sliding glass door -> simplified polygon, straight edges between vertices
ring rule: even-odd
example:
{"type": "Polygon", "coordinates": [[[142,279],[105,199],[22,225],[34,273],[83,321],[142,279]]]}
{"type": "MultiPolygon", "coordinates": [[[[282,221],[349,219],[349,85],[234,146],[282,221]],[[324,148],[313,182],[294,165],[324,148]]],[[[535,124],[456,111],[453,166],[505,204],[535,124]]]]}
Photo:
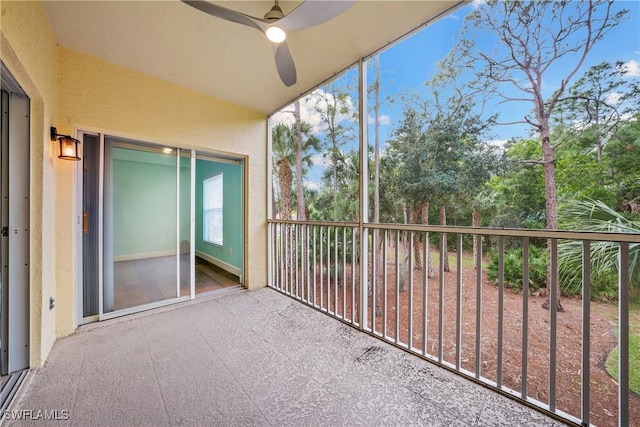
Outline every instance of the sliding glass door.
{"type": "Polygon", "coordinates": [[[192,298],[198,295],[240,285],[243,281],[243,225],[244,221],[243,186],[244,163],[242,159],[211,157],[195,151],[161,146],[96,134],[82,134],[84,150],[82,169],[83,200],[82,209],[83,280],[79,308],[84,323],[114,317],[192,298]],[[220,178],[219,186],[209,190],[220,206],[216,212],[218,221],[204,221],[203,183],[213,176],[220,178]],[[215,242],[203,230],[203,224],[217,225],[215,242]]]}
{"type": "Polygon", "coordinates": [[[175,150],[142,145],[105,138],[104,209],[104,256],[103,313],[107,313],[155,303],[179,297],[181,293],[178,267],[181,250],[178,238],[179,204],[180,157],[175,150]]]}

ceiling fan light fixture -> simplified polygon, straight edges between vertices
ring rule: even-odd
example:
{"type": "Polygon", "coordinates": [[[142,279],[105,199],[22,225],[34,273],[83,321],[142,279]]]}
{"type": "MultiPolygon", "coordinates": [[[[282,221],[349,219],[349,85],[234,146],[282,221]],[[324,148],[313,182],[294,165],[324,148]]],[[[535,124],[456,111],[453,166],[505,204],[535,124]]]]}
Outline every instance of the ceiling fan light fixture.
{"type": "Polygon", "coordinates": [[[269,40],[274,43],[282,43],[286,38],[286,32],[282,28],[278,26],[272,25],[267,28],[265,32],[266,35],[269,40]]]}

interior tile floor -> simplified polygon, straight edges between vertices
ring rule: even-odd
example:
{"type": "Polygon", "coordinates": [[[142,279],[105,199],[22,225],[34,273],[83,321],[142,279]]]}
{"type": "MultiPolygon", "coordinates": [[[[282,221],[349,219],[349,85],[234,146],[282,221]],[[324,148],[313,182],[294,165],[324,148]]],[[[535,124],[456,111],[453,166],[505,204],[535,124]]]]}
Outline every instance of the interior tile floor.
{"type": "Polygon", "coordinates": [[[270,289],[207,297],[166,308],[81,327],[75,334],[57,341],[44,367],[31,372],[22,395],[11,405],[14,410],[68,410],[68,419],[54,422],[36,421],[9,421],[7,425],[104,426],[335,426],[413,425],[428,426],[561,425],[551,418],[367,335],[270,289]]]}

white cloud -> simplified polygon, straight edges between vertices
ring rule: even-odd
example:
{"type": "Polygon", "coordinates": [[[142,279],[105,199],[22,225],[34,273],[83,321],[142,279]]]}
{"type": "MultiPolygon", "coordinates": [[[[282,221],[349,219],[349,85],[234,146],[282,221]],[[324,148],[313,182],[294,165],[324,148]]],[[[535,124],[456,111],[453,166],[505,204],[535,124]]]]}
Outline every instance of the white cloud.
{"type": "Polygon", "coordinates": [[[614,106],[614,107],[619,105],[621,100],[622,94],[618,92],[612,92],[606,96],[604,100],[606,104],[610,106],[614,106]]]}
{"type": "Polygon", "coordinates": [[[493,140],[487,141],[487,144],[491,145],[496,147],[503,148],[509,140],[505,139],[497,139],[493,140]]]}
{"type": "Polygon", "coordinates": [[[322,187],[322,183],[317,181],[305,181],[304,184],[305,188],[312,190],[318,190],[322,187]]]}
{"type": "MultiPolygon", "coordinates": [[[[301,120],[311,125],[313,135],[326,131],[327,126],[322,119],[321,114],[316,110],[326,111],[328,104],[332,105],[336,102],[333,95],[320,89],[317,89],[300,100],[300,112],[301,120]]],[[[294,105],[290,104],[272,116],[273,123],[283,123],[289,125],[295,123],[294,114],[294,105]]],[[[338,113],[335,119],[335,124],[341,124],[351,119],[356,111],[350,96],[345,99],[345,105],[347,108],[347,113],[338,113]]]]}
{"type": "MultiPolygon", "coordinates": [[[[382,125],[391,125],[391,118],[387,115],[383,115],[385,114],[379,116],[379,124],[382,125]]],[[[368,117],[368,124],[374,124],[374,117],[370,115],[368,117]]]]}
{"type": "Polygon", "coordinates": [[[328,159],[325,155],[321,153],[318,153],[311,155],[310,160],[313,166],[327,167],[330,165],[330,161],[328,159]]]}
{"type": "Polygon", "coordinates": [[[622,65],[622,69],[624,70],[624,75],[628,77],[639,77],[640,75],[640,63],[636,60],[631,60],[629,61],[628,61],[622,65]]]}

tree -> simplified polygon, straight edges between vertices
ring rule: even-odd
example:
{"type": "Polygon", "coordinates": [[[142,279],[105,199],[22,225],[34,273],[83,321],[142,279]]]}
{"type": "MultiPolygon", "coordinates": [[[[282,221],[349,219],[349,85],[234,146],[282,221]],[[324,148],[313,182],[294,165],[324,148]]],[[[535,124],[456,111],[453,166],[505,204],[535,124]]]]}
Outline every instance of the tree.
{"type": "Polygon", "coordinates": [[[326,129],[326,138],[329,143],[329,149],[328,156],[330,157],[332,166],[332,182],[334,194],[332,220],[337,221],[339,217],[338,204],[338,178],[337,174],[338,162],[338,157],[340,149],[346,142],[344,139],[348,130],[342,123],[343,119],[353,114],[351,103],[351,99],[347,92],[338,86],[337,82],[333,81],[324,86],[321,90],[314,91],[312,95],[315,100],[315,108],[320,117],[323,124],[326,129]]]}
{"type": "MultiPolygon", "coordinates": [[[[295,153],[296,175],[296,197],[297,201],[296,218],[302,221],[306,220],[306,212],[304,196],[303,177],[303,152],[304,150],[302,138],[303,133],[300,112],[300,103],[298,99],[294,104],[295,130],[295,153]]],[[[310,128],[308,125],[306,131],[310,132],[310,128]]]]}
{"type": "MultiPolygon", "coordinates": [[[[295,176],[296,186],[296,194],[302,193],[304,186],[303,181],[306,170],[311,161],[309,152],[319,150],[319,141],[316,137],[311,135],[311,127],[306,121],[289,125],[278,123],[272,128],[272,141],[273,163],[275,170],[273,175],[277,177],[279,210],[281,219],[290,219],[293,211],[293,182],[295,176]],[[298,128],[302,137],[307,137],[302,140],[297,138],[298,128]],[[292,165],[296,165],[296,172],[294,176],[292,165]]],[[[306,210],[303,203],[297,200],[298,211],[295,215],[299,216],[301,207],[306,210]]]]}
{"type": "MultiPolygon", "coordinates": [[[[600,201],[586,200],[569,203],[561,209],[561,219],[568,228],[574,228],[578,227],[582,230],[592,232],[640,233],[640,221],[629,220],[600,201]]],[[[592,242],[590,249],[591,257],[591,270],[592,286],[596,292],[612,288],[617,291],[617,278],[619,249],[617,243],[606,241],[592,242]]],[[[579,293],[582,287],[582,242],[570,240],[560,242],[558,246],[558,258],[561,283],[565,288],[567,293],[574,294],[579,293]]],[[[630,243],[629,248],[629,263],[630,285],[637,290],[640,285],[640,243],[630,243]]]]}
{"type": "Polygon", "coordinates": [[[629,73],[622,61],[615,64],[603,62],[592,67],[568,89],[568,95],[558,100],[558,107],[555,113],[559,122],[564,123],[572,129],[590,131],[595,137],[595,150],[598,162],[602,161],[603,148],[606,143],[614,134],[619,124],[628,119],[630,114],[636,113],[640,102],[640,88],[637,81],[631,78],[626,78],[629,73]]]}
{"type": "MultiPolygon", "coordinates": [[[[531,104],[533,115],[526,115],[521,122],[530,125],[538,135],[543,157],[530,160],[530,164],[542,165],[544,174],[546,206],[546,228],[557,229],[558,225],[554,143],[551,139],[551,117],[568,88],[571,81],[582,66],[595,45],[604,38],[609,31],[618,24],[627,11],[613,12],[613,0],[563,1],[505,1],[491,0],[473,11],[467,18],[460,49],[455,52],[461,63],[466,62],[476,73],[479,86],[487,88],[507,102],[525,102],[531,104]],[[562,72],[562,76],[558,89],[547,100],[543,90],[543,81],[551,72],[562,72]],[[488,52],[478,41],[485,43],[492,40],[491,46],[499,46],[495,51],[488,52]],[[506,91],[507,86],[512,92],[506,91]]],[[[562,308],[558,297],[558,310],[562,308]]]]}

